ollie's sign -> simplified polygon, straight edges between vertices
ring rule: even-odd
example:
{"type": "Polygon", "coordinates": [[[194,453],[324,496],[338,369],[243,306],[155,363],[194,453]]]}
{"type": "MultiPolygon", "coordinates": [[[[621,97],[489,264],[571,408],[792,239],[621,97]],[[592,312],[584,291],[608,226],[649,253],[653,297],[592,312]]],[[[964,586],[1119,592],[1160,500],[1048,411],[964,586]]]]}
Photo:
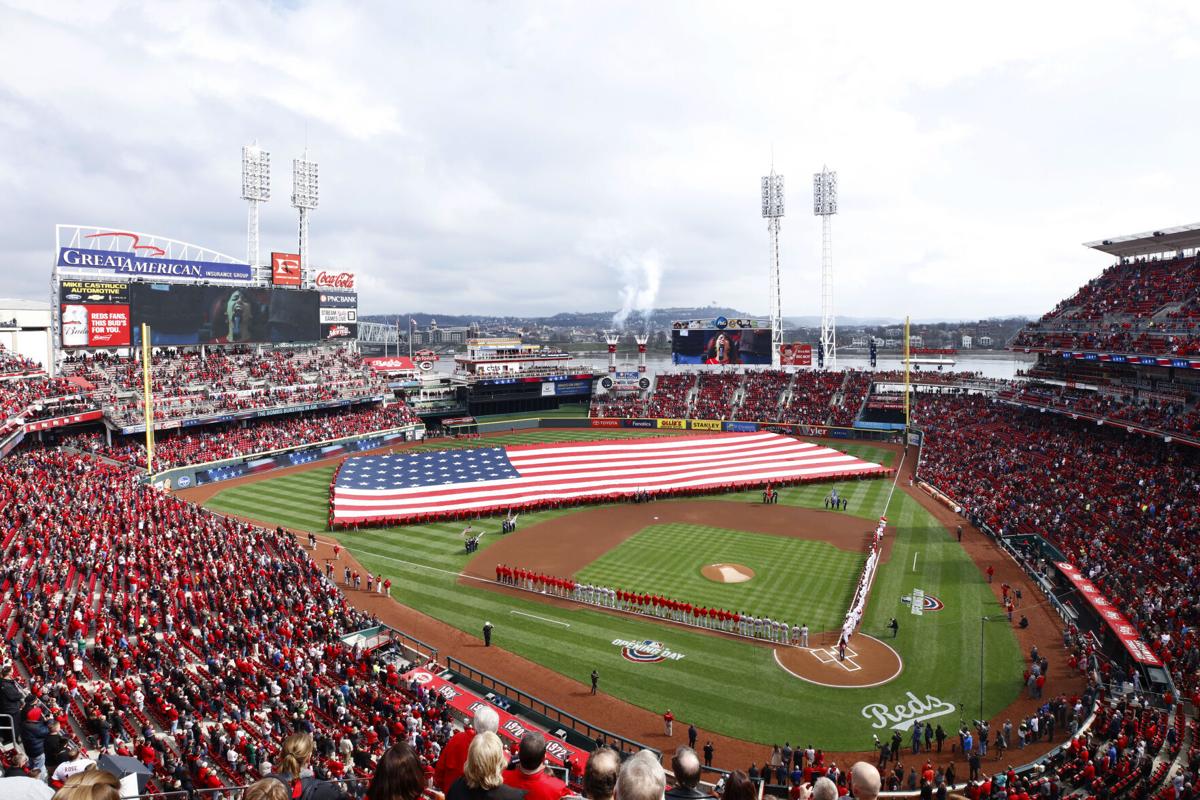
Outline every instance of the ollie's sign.
{"type": "Polygon", "coordinates": [[[354,273],[346,272],[335,273],[322,270],[317,273],[314,279],[314,287],[321,288],[348,290],[353,290],[356,286],[356,277],[354,273]]]}

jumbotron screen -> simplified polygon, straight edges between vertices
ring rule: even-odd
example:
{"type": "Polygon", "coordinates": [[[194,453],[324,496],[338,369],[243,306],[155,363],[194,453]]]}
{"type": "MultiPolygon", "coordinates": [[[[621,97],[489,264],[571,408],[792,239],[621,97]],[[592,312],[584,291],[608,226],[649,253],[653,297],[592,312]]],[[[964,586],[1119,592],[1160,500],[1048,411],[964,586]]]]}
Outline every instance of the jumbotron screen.
{"type": "Polygon", "coordinates": [[[133,339],[140,339],[140,326],[144,323],[151,327],[151,343],[156,346],[204,344],[314,342],[321,340],[319,305],[320,292],[313,291],[177,284],[134,283],[129,286],[133,320],[133,339]]]}
{"type": "Polygon", "coordinates": [[[771,331],[767,329],[678,329],[672,331],[672,355],[674,364],[727,364],[768,365],[772,364],[771,341],[771,331]]]}

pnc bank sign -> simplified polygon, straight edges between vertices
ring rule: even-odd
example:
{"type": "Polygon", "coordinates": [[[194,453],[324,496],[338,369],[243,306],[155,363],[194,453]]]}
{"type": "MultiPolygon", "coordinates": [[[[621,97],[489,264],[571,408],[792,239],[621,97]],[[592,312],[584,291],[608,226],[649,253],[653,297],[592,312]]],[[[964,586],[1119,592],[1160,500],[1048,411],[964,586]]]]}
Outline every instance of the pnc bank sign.
{"type": "Polygon", "coordinates": [[[246,264],[183,260],[157,256],[145,256],[135,253],[119,252],[71,247],[59,248],[58,267],[93,270],[126,276],[147,278],[170,277],[203,280],[219,280],[250,281],[252,277],[250,266],[246,264]]]}

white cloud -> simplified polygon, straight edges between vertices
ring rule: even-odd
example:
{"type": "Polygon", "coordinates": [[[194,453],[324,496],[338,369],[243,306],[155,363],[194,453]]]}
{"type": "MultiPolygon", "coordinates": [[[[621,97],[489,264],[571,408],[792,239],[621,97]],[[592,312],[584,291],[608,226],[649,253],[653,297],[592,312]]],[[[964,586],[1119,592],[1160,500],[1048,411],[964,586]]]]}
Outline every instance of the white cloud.
{"type": "Polygon", "coordinates": [[[0,203],[7,235],[0,243],[7,283],[0,293],[44,297],[54,222],[91,222],[162,233],[232,253],[244,252],[244,208],[238,199],[238,151],[254,138],[273,153],[273,199],[263,210],[263,249],[291,247],[296,219],[288,204],[291,160],[306,147],[322,168],[321,206],[311,218],[314,260],[362,275],[364,312],[417,310],[514,314],[621,307],[625,259],[656,252],[663,266],[660,305],[701,305],[715,299],[759,314],[767,311],[767,235],[758,213],[758,180],[772,157],[788,183],[788,216],[782,225],[784,311],[789,317],[816,313],[821,229],[810,213],[810,174],[825,164],[840,171],[841,212],[834,222],[839,314],[966,317],[1045,310],[1103,268],[1107,260],[1078,246],[1081,241],[1193,220],[1191,134],[1199,115],[1188,95],[1200,10],[1184,2],[1015,3],[992,7],[950,2],[911,4],[481,3],[353,5],[323,0],[309,3],[12,3],[0,6],[0,203]]]}

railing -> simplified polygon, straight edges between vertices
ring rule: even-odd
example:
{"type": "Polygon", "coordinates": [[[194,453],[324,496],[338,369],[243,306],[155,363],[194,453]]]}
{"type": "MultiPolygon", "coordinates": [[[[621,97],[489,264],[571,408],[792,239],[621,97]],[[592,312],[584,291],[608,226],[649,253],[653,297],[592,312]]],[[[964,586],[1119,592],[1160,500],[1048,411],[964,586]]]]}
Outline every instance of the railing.
{"type": "Polygon", "coordinates": [[[569,727],[577,733],[591,741],[606,745],[615,744],[618,751],[641,750],[649,750],[660,756],[662,751],[595,726],[516,688],[453,657],[447,656],[446,661],[447,668],[480,685],[504,694],[506,698],[514,700],[532,711],[558,723],[569,727]]]}
{"type": "MultiPolygon", "coordinates": [[[[164,791],[122,796],[122,800],[240,800],[251,784],[232,786],[223,786],[215,788],[164,791]]],[[[370,783],[369,779],[336,779],[328,782],[340,786],[351,798],[360,798],[364,796],[370,783]]]]}
{"type": "Polygon", "coordinates": [[[16,733],[15,721],[12,715],[4,714],[0,714],[0,743],[9,742],[17,744],[18,740],[16,733]]]}

